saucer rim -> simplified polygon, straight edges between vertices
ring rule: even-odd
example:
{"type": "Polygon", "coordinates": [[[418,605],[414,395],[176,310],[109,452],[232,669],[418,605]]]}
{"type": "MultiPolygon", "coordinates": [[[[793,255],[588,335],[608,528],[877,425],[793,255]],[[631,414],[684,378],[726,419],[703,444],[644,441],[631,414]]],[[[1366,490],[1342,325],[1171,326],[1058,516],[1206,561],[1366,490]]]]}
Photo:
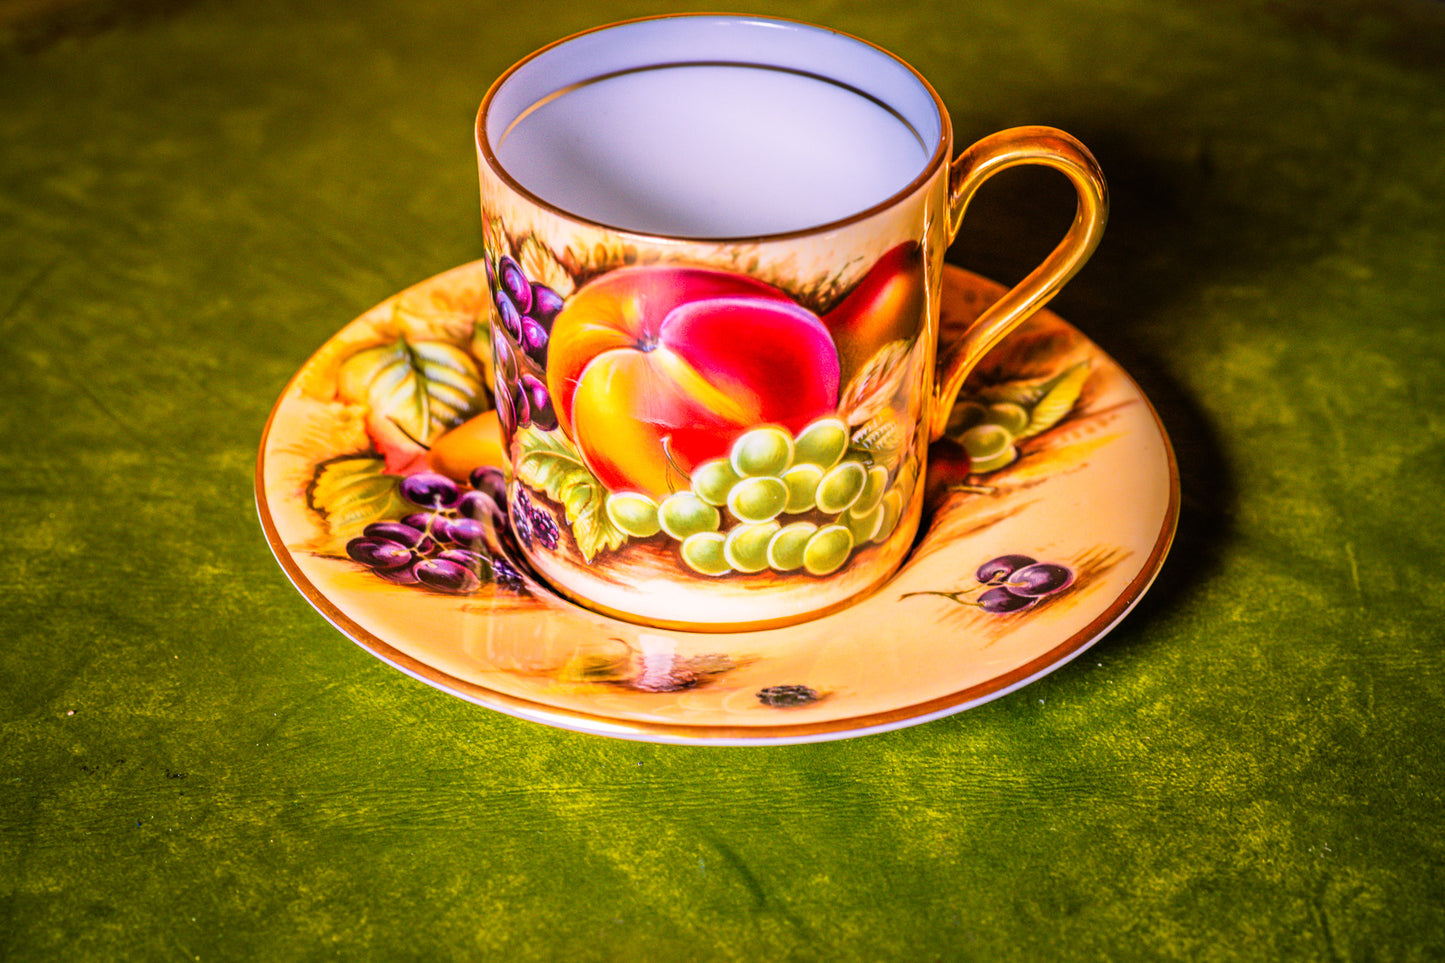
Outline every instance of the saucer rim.
{"type": "MultiPolygon", "coordinates": [[[[780,723],[758,726],[675,723],[628,719],[537,702],[464,680],[410,655],[362,627],[342,610],[304,574],[271,518],[265,484],[266,454],[275,420],[317,351],[312,352],[286,382],[270,411],[261,435],[254,479],[255,507],[268,547],[294,588],[333,628],[383,662],[414,679],[451,696],[517,718],[565,730],[643,742],[680,745],[739,746],[802,744],[854,738],[919,725],[969,710],[1009,694],[1063,667],[1109,634],[1132,611],[1158,577],[1177,532],[1181,498],[1180,476],[1173,445],[1155,406],[1130,373],[1095,342],[1060,317],[1123,376],[1145,406],[1163,448],[1169,479],[1169,495],[1162,522],[1150,553],[1136,576],[1094,619],[1049,650],[1012,669],[956,692],[879,712],[806,723],[780,723]]],[[[554,607],[569,606],[595,617],[608,618],[565,597],[548,593],[536,598],[545,607],[524,617],[545,618],[554,607]]],[[[446,270],[391,294],[378,304],[385,304],[412,291],[439,283],[445,276],[476,268],[477,260],[446,270]]],[[[857,596],[852,605],[883,591],[897,576],[897,570],[870,590],[857,596]]],[[[948,263],[944,269],[994,286],[997,281],[948,263]]],[[[366,315],[364,311],[329,336],[317,350],[366,315]]],[[[794,628],[834,613],[823,612],[791,624],[794,628]]],[[[687,635],[709,634],[680,629],[687,635]]]]}

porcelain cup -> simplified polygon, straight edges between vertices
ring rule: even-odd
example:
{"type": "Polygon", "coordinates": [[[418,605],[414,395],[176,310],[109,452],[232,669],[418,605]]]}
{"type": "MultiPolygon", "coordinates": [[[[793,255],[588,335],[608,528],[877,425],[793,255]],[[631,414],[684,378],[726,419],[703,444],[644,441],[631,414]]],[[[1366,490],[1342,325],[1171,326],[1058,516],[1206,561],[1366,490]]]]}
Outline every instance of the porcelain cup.
{"type": "Polygon", "coordinates": [[[937,94],[911,66],[865,41],[817,25],[747,16],[686,15],[631,21],[581,33],[538,51],[508,70],[485,95],[476,123],[484,249],[495,309],[491,326],[496,401],[510,465],[509,514],[528,561],[559,593],[601,612],[636,622],[693,630],[736,631],[788,624],[838,609],[887,582],[909,553],[920,521],[929,442],[941,434],[964,378],[983,355],[1055,294],[1095,250],[1107,216],[1106,184],[1092,155],[1070,135],[1047,127],[1022,127],[987,135],[955,157],[950,117],[937,94]],[[943,258],[978,187],[995,173],[1024,163],[1060,170],[1077,189],[1076,219],[1050,256],[983,314],[958,343],[937,344],[943,258]]]}

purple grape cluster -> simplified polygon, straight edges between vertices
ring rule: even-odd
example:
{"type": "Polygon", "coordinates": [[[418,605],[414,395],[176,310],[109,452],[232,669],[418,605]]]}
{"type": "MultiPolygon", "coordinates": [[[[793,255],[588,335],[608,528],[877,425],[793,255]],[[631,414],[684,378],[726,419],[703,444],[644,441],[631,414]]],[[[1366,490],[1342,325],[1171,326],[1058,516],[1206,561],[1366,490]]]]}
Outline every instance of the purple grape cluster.
{"type": "Polygon", "coordinates": [[[558,422],[544,376],[552,324],[563,305],[563,298],[548,286],[528,280],[516,259],[503,255],[494,265],[487,263],[489,282],[497,310],[492,332],[492,347],[497,378],[496,393],[497,409],[505,430],[509,433],[520,427],[534,425],[543,430],[556,429],[558,422]]]}
{"type": "Polygon", "coordinates": [[[553,517],[547,512],[536,507],[525,488],[519,485],[512,501],[512,530],[519,541],[529,549],[535,543],[548,550],[555,550],[559,544],[560,532],[553,517]]]}
{"type": "Polygon", "coordinates": [[[975,573],[978,582],[991,587],[980,594],[974,603],[987,612],[995,614],[1006,614],[1025,610],[1037,604],[1043,599],[1062,592],[1074,584],[1075,574],[1068,566],[1051,562],[1040,562],[1027,555],[1011,554],[995,558],[981,565],[975,573]]]}
{"type": "Polygon", "coordinates": [[[489,582],[515,591],[525,587],[519,569],[494,548],[507,523],[501,505],[505,503],[505,487],[500,470],[483,467],[472,473],[467,489],[446,476],[428,471],[404,477],[398,488],[404,499],[418,509],[397,520],[373,522],[346,544],[347,555],[390,582],[414,585],[449,594],[469,594],[489,582]]]}

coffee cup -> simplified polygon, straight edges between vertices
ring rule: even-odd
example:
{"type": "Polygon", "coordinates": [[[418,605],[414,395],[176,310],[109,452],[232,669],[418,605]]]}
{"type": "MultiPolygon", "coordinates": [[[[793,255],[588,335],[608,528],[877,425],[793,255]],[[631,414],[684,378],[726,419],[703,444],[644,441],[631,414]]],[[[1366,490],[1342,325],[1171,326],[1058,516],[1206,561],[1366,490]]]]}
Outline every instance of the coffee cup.
{"type": "Polygon", "coordinates": [[[1070,135],[1047,127],[1019,127],[983,137],[954,158],[951,119],[938,95],[912,67],[876,46],[834,30],[791,21],[748,16],[683,15],[636,20],[580,33],[528,56],[502,75],[485,96],[476,124],[485,259],[493,296],[491,335],[496,399],[510,468],[508,514],[527,561],[560,594],[607,616],[699,632],[777,627],[835,611],[884,584],[906,558],[920,523],[929,442],[941,435],[962,382],[979,359],[1059,290],[1096,248],[1108,212],[1105,183],[1094,157],[1070,135]],[[1062,171],[1077,190],[1077,215],[1056,249],[955,342],[938,345],[943,258],[978,187],[997,172],[1023,163],[1062,171]]]}

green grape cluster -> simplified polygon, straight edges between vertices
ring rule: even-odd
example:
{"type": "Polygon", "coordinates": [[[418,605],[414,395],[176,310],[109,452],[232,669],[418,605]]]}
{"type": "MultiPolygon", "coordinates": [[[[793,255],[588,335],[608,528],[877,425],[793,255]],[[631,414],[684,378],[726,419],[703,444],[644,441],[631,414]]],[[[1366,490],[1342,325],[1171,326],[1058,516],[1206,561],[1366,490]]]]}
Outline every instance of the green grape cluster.
{"type": "Polygon", "coordinates": [[[815,576],[829,575],[843,565],[856,547],[885,540],[896,529],[909,493],[897,482],[890,487],[888,469],[850,453],[848,428],[841,420],[829,417],[812,423],[795,436],[774,424],[755,428],[737,438],[727,456],[699,464],[691,474],[689,488],[671,493],[659,501],[639,492],[611,493],[605,506],[611,522],[630,536],[642,538],[662,533],[677,543],[682,561],[696,573],[712,576],[739,573],[804,571],[815,576]]]}
{"type": "Polygon", "coordinates": [[[1029,410],[1015,402],[1003,401],[986,405],[975,402],[967,402],[958,406],[951,420],[949,434],[955,437],[969,455],[971,470],[976,473],[990,473],[1010,464],[1018,458],[1017,441],[1030,425],[1031,416],[1029,410]]]}

